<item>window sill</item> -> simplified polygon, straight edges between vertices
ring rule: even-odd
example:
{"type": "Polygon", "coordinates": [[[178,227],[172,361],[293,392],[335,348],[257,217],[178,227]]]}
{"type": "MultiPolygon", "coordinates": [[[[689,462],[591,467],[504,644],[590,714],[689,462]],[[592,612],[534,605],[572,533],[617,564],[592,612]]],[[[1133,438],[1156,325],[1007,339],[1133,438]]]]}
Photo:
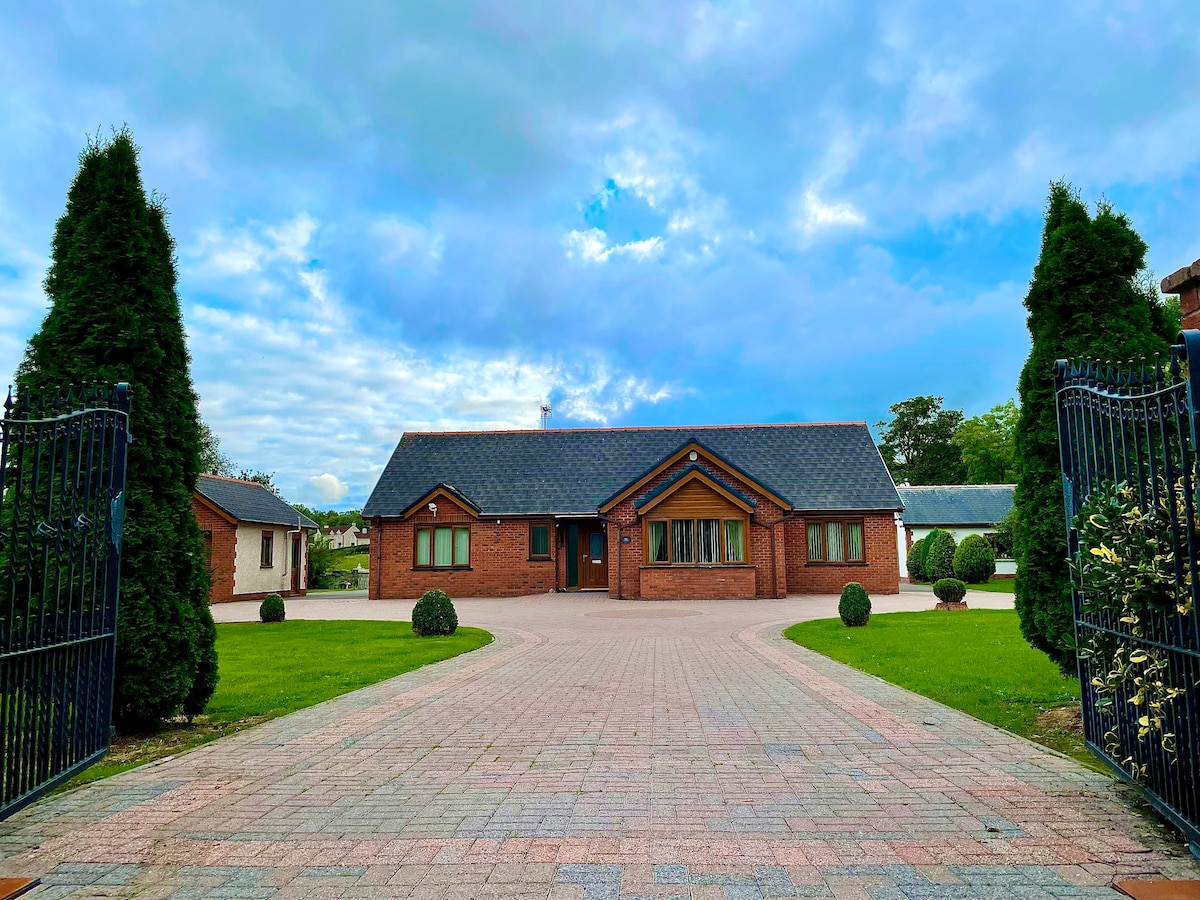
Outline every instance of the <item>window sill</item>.
{"type": "Polygon", "coordinates": [[[473,568],[468,565],[466,566],[414,566],[411,570],[416,572],[447,571],[469,571],[473,568]]]}
{"type": "Polygon", "coordinates": [[[531,556],[527,558],[527,561],[532,562],[553,562],[553,557],[547,555],[545,556],[531,556]]]}
{"type": "Polygon", "coordinates": [[[265,570],[269,570],[275,568],[272,564],[260,564],[260,569],[265,570]]]}
{"type": "Polygon", "coordinates": [[[809,561],[805,563],[806,566],[821,567],[865,567],[870,564],[865,561],[847,561],[843,562],[829,561],[809,561]]]}
{"type": "Polygon", "coordinates": [[[746,563],[707,563],[685,564],[655,563],[641,565],[640,569],[661,569],[665,570],[688,569],[717,569],[721,570],[730,569],[752,569],[756,567],[746,563]]]}

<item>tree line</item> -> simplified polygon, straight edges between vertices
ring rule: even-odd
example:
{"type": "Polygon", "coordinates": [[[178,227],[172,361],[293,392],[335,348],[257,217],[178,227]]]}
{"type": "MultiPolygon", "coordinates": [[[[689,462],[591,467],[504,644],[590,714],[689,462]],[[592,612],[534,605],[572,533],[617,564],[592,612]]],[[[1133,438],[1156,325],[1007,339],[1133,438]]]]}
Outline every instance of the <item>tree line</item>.
{"type": "Polygon", "coordinates": [[[943,408],[944,397],[925,395],[911,398],[891,406],[892,419],[878,423],[880,452],[897,484],[928,485],[953,484],[1009,484],[1015,476],[1015,439],[1019,410],[1013,399],[995,406],[983,414],[967,419],[962,410],[943,408]]]}

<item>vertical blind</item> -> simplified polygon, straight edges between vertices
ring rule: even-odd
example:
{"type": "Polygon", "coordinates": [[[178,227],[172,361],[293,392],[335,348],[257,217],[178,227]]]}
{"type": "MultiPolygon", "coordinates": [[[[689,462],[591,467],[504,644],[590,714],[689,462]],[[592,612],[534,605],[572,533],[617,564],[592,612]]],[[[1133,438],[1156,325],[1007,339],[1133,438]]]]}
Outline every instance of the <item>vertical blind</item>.
{"type": "Polygon", "coordinates": [[[695,562],[694,527],[694,520],[673,520],[671,524],[672,528],[672,555],[674,563],[690,563],[695,562]]]}
{"type": "Polygon", "coordinates": [[[721,559],[720,536],[720,519],[702,519],[697,521],[698,533],[698,562],[703,563],[719,563],[721,559]]]}

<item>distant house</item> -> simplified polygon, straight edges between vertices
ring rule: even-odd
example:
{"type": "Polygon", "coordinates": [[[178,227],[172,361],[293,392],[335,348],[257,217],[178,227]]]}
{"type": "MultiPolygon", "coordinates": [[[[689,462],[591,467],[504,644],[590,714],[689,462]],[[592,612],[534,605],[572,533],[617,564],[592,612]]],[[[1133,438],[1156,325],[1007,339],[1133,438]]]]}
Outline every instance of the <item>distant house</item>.
{"type": "Polygon", "coordinates": [[[969,534],[981,534],[990,541],[997,552],[997,576],[1011,576],[1016,574],[1016,562],[1000,552],[995,540],[995,528],[1012,510],[1014,485],[975,485],[899,486],[897,490],[905,506],[899,522],[899,560],[901,577],[907,578],[906,556],[913,543],[928,535],[935,527],[950,532],[958,543],[969,534]]]}
{"type": "Polygon", "coordinates": [[[200,475],[193,499],[193,510],[203,532],[212,575],[211,602],[260,599],[273,592],[286,596],[304,595],[307,587],[307,551],[309,539],[318,528],[317,524],[256,482],[210,475],[200,475]]]}
{"type": "Polygon", "coordinates": [[[622,599],[718,599],[783,597],[790,593],[838,593],[848,581],[861,582],[872,594],[899,591],[895,517],[902,504],[865,423],[580,429],[405,434],[363,508],[371,533],[369,597],[410,598],[437,587],[456,597],[521,595],[561,590],[600,590],[622,599]]]}
{"type": "Polygon", "coordinates": [[[324,532],[329,539],[331,548],[336,549],[348,547],[365,546],[369,545],[369,537],[366,529],[360,529],[354,524],[331,526],[324,532]]]}

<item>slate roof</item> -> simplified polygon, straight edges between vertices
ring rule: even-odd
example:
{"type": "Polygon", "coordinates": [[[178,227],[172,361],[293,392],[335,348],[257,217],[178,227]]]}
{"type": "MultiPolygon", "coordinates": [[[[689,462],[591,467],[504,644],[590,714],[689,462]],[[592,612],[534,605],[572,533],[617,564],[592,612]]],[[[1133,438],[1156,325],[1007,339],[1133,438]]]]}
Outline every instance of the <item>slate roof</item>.
{"type": "Polygon", "coordinates": [[[831,424],[572,429],[404,434],[363,509],[363,516],[398,516],[440,482],[449,483],[480,508],[482,515],[593,515],[602,503],[691,441],[699,443],[792,504],[798,511],[831,511],[900,510],[902,503],[865,423],[831,424]]]}
{"type": "Polygon", "coordinates": [[[287,525],[295,528],[298,521],[303,528],[318,528],[317,524],[289,505],[266,488],[256,482],[203,474],[198,479],[197,492],[224,511],[238,520],[257,523],[287,525]]]}
{"type": "Polygon", "coordinates": [[[904,503],[903,522],[909,526],[995,525],[1002,521],[1012,508],[1014,485],[946,485],[942,486],[901,486],[896,489],[904,503]]]}

